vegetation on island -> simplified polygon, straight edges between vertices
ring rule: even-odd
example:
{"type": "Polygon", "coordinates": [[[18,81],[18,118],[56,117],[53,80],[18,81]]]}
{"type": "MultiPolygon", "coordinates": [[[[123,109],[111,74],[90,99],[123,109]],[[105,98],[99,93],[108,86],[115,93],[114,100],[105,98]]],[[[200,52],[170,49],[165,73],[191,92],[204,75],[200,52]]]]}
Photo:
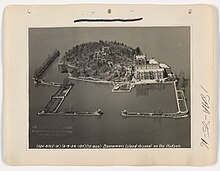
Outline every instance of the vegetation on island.
{"type": "Polygon", "coordinates": [[[185,91],[185,87],[186,87],[188,83],[188,79],[186,79],[184,75],[185,75],[184,72],[180,72],[180,73],[176,75],[175,79],[177,80],[177,88],[178,90],[182,90],[185,91]]]}
{"type": "Polygon", "coordinates": [[[62,65],[60,68],[62,72],[66,72],[70,73],[72,77],[76,78],[83,77],[100,80],[115,81],[121,81],[123,78],[128,80],[132,78],[132,71],[133,61],[134,55],[138,55],[142,54],[142,53],[139,47],[135,48],[135,49],[122,43],[114,41],[104,41],[100,40],[99,42],[90,42],[81,44],[75,46],[67,52],[66,52],[61,61],[62,65]]]}

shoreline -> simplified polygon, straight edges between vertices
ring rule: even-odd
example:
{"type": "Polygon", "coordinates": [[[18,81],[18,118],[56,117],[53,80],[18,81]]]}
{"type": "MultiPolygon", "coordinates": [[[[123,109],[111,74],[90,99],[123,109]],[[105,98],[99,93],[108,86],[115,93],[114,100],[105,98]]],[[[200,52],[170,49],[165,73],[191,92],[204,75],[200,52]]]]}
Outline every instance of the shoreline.
{"type": "Polygon", "coordinates": [[[96,83],[110,84],[114,85],[118,85],[126,83],[133,85],[151,84],[169,84],[174,82],[177,80],[173,81],[160,82],[149,80],[151,81],[145,81],[129,82],[116,82],[112,81],[100,80],[95,80],[95,78],[89,77],[78,77],[80,78],[73,77],[69,75],[69,77],[68,78],[72,80],[81,81],[96,83]],[[86,79],[86,78],[90,78],[91,79],[86,79]]]}
{"type": "MultiPolygon", "coordinates": [[[[112,84],[113,86],[112,92],[119,92],[123,93],[126,92],[130,92],[136,85],[140,85],[161,84],[173,84],[176,98],[177,106],[178,111],[173,113],[165,113],[139,112],[121,112],[121,116],[124,117],[136,117],[155,118],[184,118],[189,117],[188,112],[188,110],[184,94],[182,90],[177,90],[176,85],[177,80],[172,81],[168,81],[158,82],[154,80],[145,80],[134,82],[119,82],[100,80],[96,80],[95,78],[89,77],[82,77],[78,78],[72,77],[69,73],[69,79],[79,81],[95,83],[108,84],[112,84]],[[184,111],[180,109],[180,101],[182,101],[185,107],[184,111]],[[124,86],[124,85],[128,86],[128,89],[122,90],[124,89],[120,89],[120,86],[124,86]],[[178,97],[178,93],[180,93],[184,96],[182,98],[178,97]]],[[[58,112],[58,110],[67,95],[72,87],[71,85],[63,97],[57,96],[51,97],[50,101],[48,103],[53,99],[61,99],[61,100],[57,106],[53,111],[50,111],[38,112],[38,115],[42,115],[55,116],[53,115],[62,116],[91,116],[98,116],[102,115],[102,114],[95,112],[66,112],[62,111],[58,112]]],[[[50,83],[53,83],[53,84],[49,84],[54,86],[53,82],[50,83]]]]}
{"type": "MultiPolygon", "coordinates": [[[[98,83],[109,84],[113,84],[114,86],[114,82],[110,81],[98,80],[91,80],[82,78],[78,78],[70,76],[68,78],[72,80],[81,81],[87,82],[98,83]]],[[[88,78],[90,78],[89,76],[88,78]]]]}

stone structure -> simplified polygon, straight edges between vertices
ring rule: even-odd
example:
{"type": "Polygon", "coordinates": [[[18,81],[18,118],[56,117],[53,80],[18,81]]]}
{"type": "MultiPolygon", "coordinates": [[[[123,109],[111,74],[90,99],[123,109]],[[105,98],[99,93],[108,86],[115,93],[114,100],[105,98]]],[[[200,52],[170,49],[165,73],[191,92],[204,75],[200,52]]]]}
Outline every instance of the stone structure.
{"type": "Polygon", "coordinates": [[[155,80],[160,81],[168,77],[173,77],[173,74],[170,67],[166,64],[165,63],[161,63],[157,62],[154,58],[148,59],[146,55],[138,55],[134,57],[134,63],[135,69],[134,74],[134,78],[139,81],[144,80],[155,80]]]}

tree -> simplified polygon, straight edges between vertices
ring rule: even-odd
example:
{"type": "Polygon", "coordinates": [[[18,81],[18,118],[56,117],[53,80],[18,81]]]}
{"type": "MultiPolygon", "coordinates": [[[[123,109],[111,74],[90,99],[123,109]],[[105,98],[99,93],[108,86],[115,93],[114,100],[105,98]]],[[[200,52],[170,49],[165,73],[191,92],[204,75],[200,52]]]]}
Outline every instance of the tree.
{"type": "Polygon", "coordinates": [[[184,76],[184,72],[180,72],[179,77],[179,87],[180,89],[184,89],[184,84],[185,80],[184,76]]]}
{"type": "Polygon", "coordinates": [[[74,67],[71,71],[71,75],[74,77],[78,77],[78,70],[75,68],[74,67]]]}
{"type": "Polygon", "coordinates": [[[135,50],[137,55],[141,55],[141,51],[139,47],[138,46],[135,50]]]}
{"type": "Polygon", "coordinates": [[[63,87],[65,87],[69,85],[69,77],[68,79],[67,77],[63,79],[63,87]]]}
{"type": "Polygon", "coordinates": [[[132,53],[131,51],[132,55],[133,56],[134,56],[136,52],[135,53],[135,49],[132,49],[132,53]]]}

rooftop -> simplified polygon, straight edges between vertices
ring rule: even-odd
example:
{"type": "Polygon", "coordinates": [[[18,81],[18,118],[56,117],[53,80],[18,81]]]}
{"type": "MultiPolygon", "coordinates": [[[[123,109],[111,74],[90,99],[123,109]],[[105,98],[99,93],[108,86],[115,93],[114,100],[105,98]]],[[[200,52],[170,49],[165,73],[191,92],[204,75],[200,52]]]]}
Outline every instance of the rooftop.
{"type": "Polygon", "coordinates": [[[143,68],[145,69],[138,69],[135,71],[139,72],[143,72],[156,71],[164,71],[164,68],[155,68],[149,69],[143,68]]]}
{"type": "Polygon", "coordinates": [[[170,68],[167,64],[163,63],[158,64],[161,66],[159,67],[166,68],[170,68]]]}
{"type": "Polygon", "coordinates": [[[144,55],[138,55],[134,57],[136,57],[136,59],[145,59],[147,57],[144,55]]]}
{"type": "Polygon", "coordinates": [[[158,64],[158,62],[153,58],[151,59],[149,59],[149,64],[158,64]]]}

